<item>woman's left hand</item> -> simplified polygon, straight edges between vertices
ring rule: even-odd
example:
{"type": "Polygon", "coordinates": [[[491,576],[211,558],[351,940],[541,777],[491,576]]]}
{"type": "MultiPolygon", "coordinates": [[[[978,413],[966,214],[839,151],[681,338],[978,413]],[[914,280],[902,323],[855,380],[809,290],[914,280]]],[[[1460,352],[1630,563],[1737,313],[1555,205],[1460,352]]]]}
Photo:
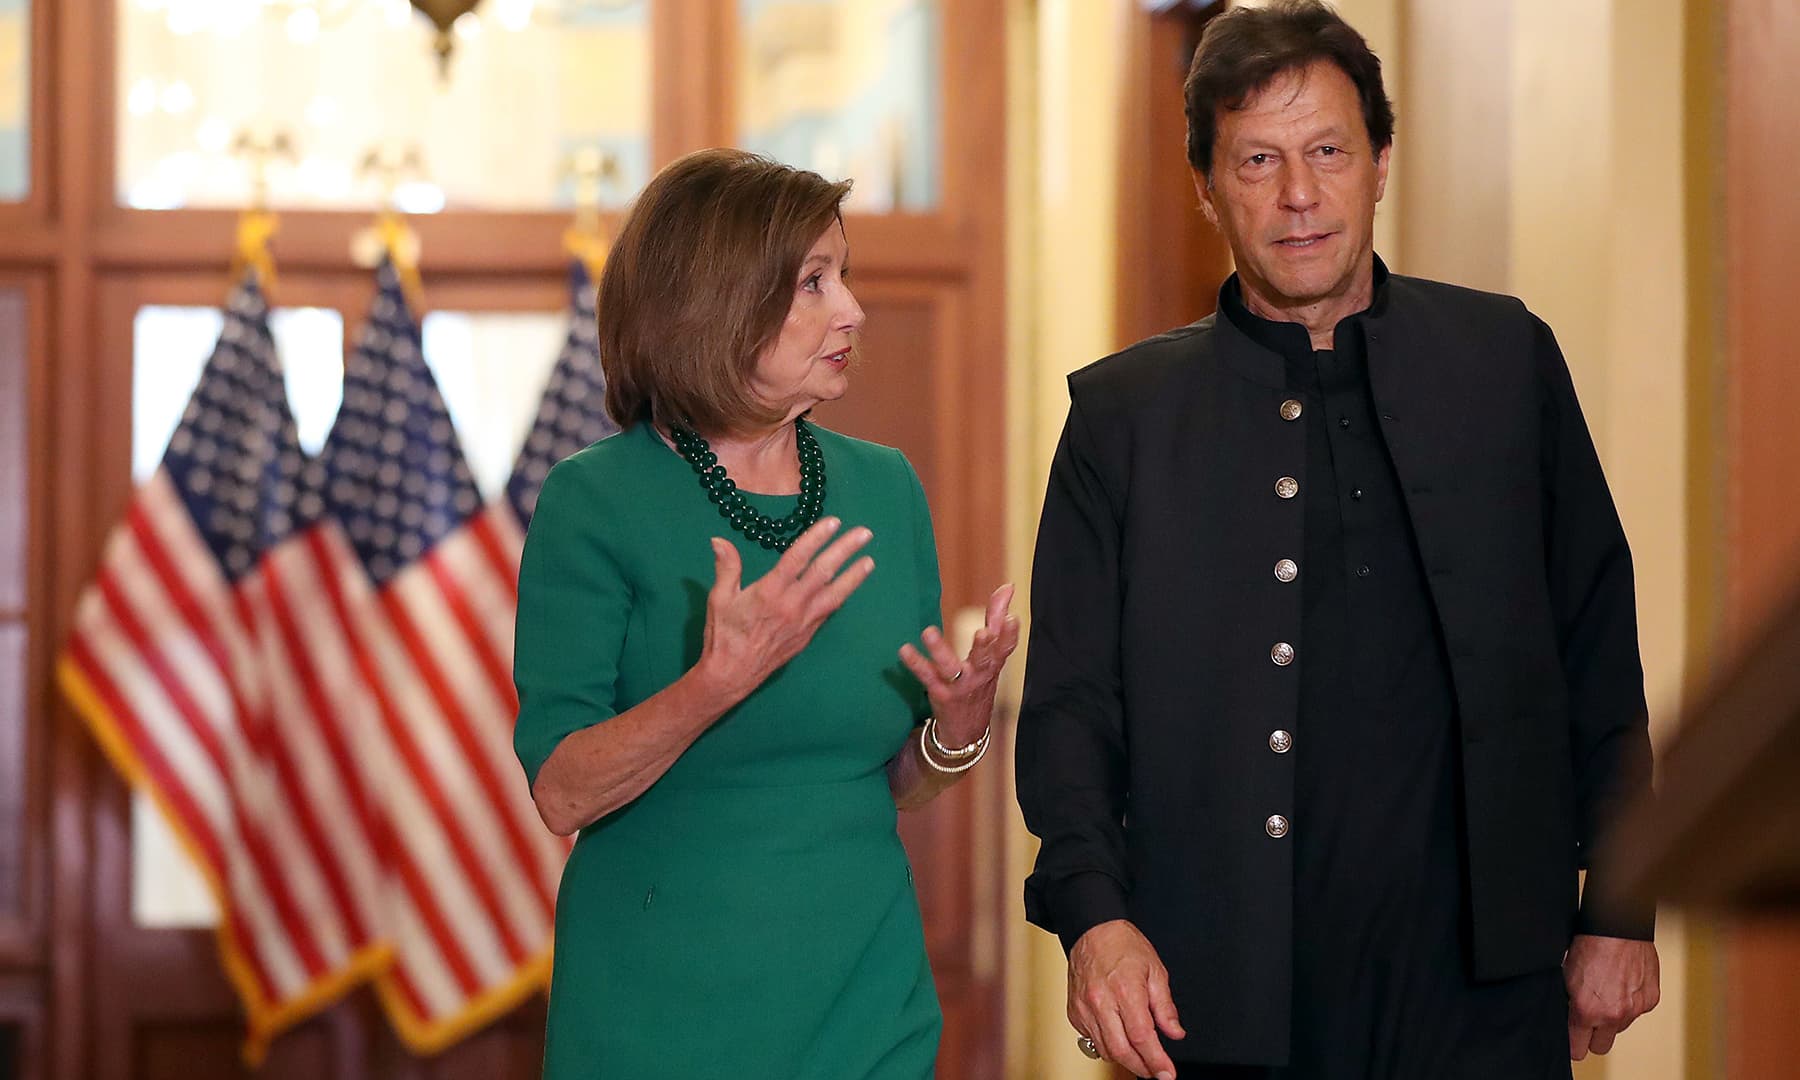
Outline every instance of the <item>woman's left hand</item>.
{"type": "Polygon", "coordinates": [[[1015,588],[1009,583],[995,590],[987,604],[985,625],[975,633],[968,655],[959,660],[938,627],[928,627],[922,634],[923,653],[910,642],[899,649],[902,661],[926,689],[941,740],[952,748],[974,744],[988,727],[1003,666],[1018,644],[1020,619],[1008,612],[1015,588]]]}

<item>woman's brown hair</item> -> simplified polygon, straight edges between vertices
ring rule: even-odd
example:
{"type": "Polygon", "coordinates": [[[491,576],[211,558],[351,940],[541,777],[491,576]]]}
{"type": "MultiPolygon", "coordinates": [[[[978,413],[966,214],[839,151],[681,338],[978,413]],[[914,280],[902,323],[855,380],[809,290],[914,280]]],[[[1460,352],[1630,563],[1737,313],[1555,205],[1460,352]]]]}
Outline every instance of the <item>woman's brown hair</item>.
{"type": "Polygon", "coordinates": [[[825,230],[841,220],[840,207],[851,186],[741,150],[711,149],[685,155],[660,171],[634,202],[604,266],[598,292],[598,334],[608,413],[623,427],[642,421],[687,424],[703,434],[717,434],[780,422],[784,415],[756,400],[749,384],[759,355],[775,340],[790,309],[801,263],[825,230]]]}

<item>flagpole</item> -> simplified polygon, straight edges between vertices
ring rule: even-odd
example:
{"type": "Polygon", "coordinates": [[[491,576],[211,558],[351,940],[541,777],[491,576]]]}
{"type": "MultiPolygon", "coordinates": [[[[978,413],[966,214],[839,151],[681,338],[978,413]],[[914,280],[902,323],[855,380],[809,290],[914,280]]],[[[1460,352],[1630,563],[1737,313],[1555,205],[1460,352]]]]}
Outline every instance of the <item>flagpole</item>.
{"type": "Polygon", "coordinates": [[[376,175],[382,186],[381,204],[373,223],[352,237],[351,258],[360,266],[373,269],[385,258],[393,264],[409,305],[416,311],[423,311],[423,291],[419,268],[422,251],[421,239],[408,223],[398,197],[399,191],[408,176],[423,175],[423,167],[417,147],[412,145],[396,158],[379,147],[370,149],[364,156],[359,170],[362,175],[376,175]]]}
{"type": "Polygon", "coordinates": [[[293,160],[295,154],[292,142],[286,132],[276,132],[266,138],[258,138],[247,130],[238,134],[232,146],[233,155],[247,159],[251,173],[252,193],[250,204],[239,216],[231,268],[232,286],[236,285],[246,273],[253,273],[266,296],[272,294],[276,281],[271,242],[279,229],[279,217],[272,211],[269,193],[269,171],[275,159],[293,160]]]}

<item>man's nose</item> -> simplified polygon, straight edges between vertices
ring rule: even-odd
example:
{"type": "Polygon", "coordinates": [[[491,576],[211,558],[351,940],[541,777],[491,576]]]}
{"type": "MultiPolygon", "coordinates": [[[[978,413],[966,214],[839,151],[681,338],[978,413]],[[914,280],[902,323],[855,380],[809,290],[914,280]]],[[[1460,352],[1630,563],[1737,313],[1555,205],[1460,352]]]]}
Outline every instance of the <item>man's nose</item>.
{"type": "Polygon", "coordinates": [[[1281,178],[1280,195],[1283,208],[1299,212],[1306,212],[1316,207],[1320,200],[1320,186],[1317,178],[1310,166],[1302,163],[1284,163],[1281,178]]]}

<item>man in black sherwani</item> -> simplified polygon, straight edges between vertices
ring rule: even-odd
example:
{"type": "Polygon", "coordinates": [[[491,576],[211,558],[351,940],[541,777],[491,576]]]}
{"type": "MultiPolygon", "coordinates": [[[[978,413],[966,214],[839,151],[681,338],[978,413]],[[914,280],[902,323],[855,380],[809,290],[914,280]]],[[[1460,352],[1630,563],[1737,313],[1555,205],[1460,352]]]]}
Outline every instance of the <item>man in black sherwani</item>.
{"type": "Polygon", "coordinates": [[[1017,749],[1019,802],[1042,848],[1024,893],[1029,919],[1059,935],[1070,954],[1069,1017],[1085,1050],[1147,1076],[1373,1080],[1527,1080],[1570,1076],[1570,1060],[1601,1052],[1658,998],[1652,910],[1607,890],[1608,828],[1621,805],[1648,787],[1651,765],[1629,550],[1562,357],[1549,328],[1515,299],[1390,274],[1372,250],[1373,216],[1387,177],[1394,114],[1365,41],[1321,3],[1288,1],[1231,11],[1209,23],[1187,80],[1188,154],[1203,211],[1230,242],[1238,272],[1222,287],[1217,315],[1140,343],[1072,375],[1070,411],[1049,479],[1033,574],[1031,639],[1017,749]]]}

